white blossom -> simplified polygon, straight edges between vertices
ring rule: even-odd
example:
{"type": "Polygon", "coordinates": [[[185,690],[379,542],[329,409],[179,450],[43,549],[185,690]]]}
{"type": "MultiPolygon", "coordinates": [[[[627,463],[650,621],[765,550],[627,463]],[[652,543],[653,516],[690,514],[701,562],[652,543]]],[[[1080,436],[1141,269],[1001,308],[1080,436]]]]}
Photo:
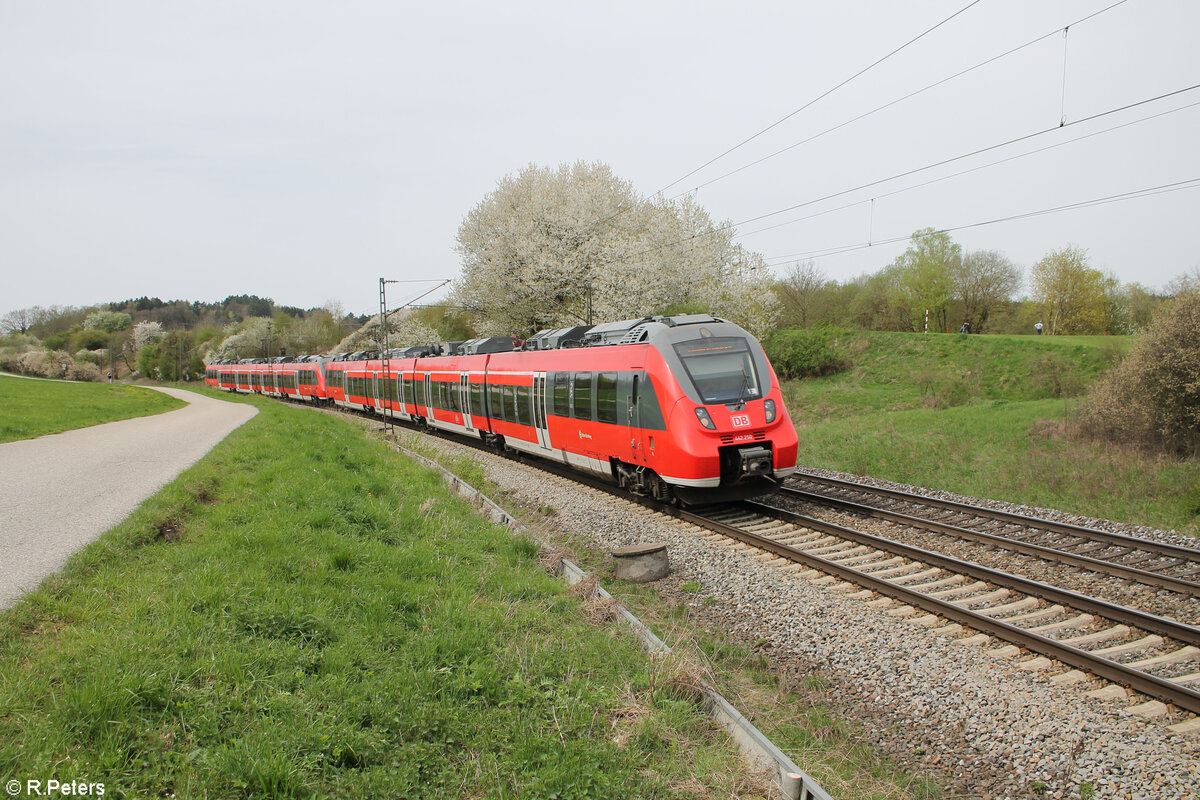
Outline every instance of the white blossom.
{"type": "Polygon", "coordinates": [[[554,169],[531,165],[514,176],[508,176],[467,215],[459,229],[457,251],[463,258],[463,274],[452,294],[458,303],[476,312],[479,333],[527,335],[539,329],[594,322],[636,318],[678,306],[699,306],[753,329],[768,328],[778,314],[778,303],[766,288],[768,276],[756,277],[763,258],[733,243],[734,229],[727,223],[717,225],[691,197],[676,201],[643,198],[604,165],[579,162],[554,169]]]}
{"type": "Polygon", "coordinates": [[[140,352],[143,348],[152,342],[163,337],[165,332],[161,323],[154,321],[144,321],[139,323],[134,327],[132,335],[129,341],[129,345],[132,349],[134,353],[140,352]]]}

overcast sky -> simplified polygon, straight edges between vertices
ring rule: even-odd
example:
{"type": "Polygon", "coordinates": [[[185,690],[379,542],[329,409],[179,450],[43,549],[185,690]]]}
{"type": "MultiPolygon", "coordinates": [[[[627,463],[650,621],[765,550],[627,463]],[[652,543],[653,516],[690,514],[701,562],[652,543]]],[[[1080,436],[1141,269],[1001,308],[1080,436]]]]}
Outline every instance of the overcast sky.
{"type": "MultiPolygon", "coordinates": [[[[918,227],[949,228],[966,250],[997,249],[1026,269],[1051,250],[1071,244],[1087,249],[1094,266],[1153,288],[1200,264],[1200,104],[1200,88],[1115,113],[1107,112],[1200,84],[1200,1],[1131,0],[1084,21],[1116,0],[983,0],[846,85],[683,181],[684,175],[790,114],[968,5],[970,0],[730,2],[325,2],[78,2],[0,0],[0,312],[37,304],[84,305],[141,296],[211,301],[246,292],[304,308],[336,300],[356,314],[378,310],[378,279],[456,278],[455,234],[462,217],[504,177],[527,165],[599,160],[646,194],[691,191],[715,219],[736,223],[742,242],[780,269],[808,256],[840,282],[889,264],[918,227]],[[1036,44],[735,174],[723,175],[1049,33],[1036,44]],[[1186,181],[1169,193],[978,227],[965,226],[1186,181]],[[884,183],[878,181],[1023,137],[1014,144],[884,183]]],[[[391,305],[428,287],[405,284],[390,289],[391,305]]]]}

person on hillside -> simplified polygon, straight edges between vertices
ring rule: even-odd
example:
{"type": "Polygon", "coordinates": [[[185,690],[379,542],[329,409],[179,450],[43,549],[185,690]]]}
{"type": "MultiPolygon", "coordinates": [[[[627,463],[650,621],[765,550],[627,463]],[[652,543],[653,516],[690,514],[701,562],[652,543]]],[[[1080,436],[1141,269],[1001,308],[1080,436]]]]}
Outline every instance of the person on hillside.
{"type": "Polygon", "coordinates": [[[969,334],[969,322],[964,321],[964,322],[960,328],[960,334],[969,334]]]}
{"type": "Polygon", "coordinates": [[[1043,331],[1043,324],[1040,320],[1034,326],[1038,335],[1042,335],[1043,331]]]}

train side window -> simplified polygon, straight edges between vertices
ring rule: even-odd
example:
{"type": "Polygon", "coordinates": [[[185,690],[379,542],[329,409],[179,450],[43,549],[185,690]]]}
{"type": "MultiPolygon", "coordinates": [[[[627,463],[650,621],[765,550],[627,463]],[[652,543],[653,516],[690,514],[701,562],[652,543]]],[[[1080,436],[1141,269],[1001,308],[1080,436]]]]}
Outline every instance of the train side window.
{"type": "Polygon", "coordinates": [[[617,423],[617,373],[606,372],[597,374],[596,393],[596,418],[598,422],[607,423],[617,423]]]}
{"type": "Polygon", "coordinates": [[[475,383],[469,384],[470,398],[470,410],[473,416],[486,416],[484,401],[484,389],[482,384],[475,383]]]}
{"type": "Polygon", "coordinates": [[[502,421],[506,421],[503,393],[504,393],[504,387],[494,385],[490,387],[490,400],[489,404],[492,417],[502,421]]]}
{"type": "Polygon", "coordinates": [[[553,414],[562,417],[571,417],[570,385],[571,374],[566,372],[559,372],[554,374],[553,393],[553,414]]]}
{"type": "Polygon", "coordinates": [[[514,395],[516,410],[517,422],[522,425],[532,425],[531,408],[531,386],[518,386],[514,388],[514,395]]]}
{"type": "Polygon", "coordinates": [[[574,418],[582,420],[593,420],[592,405],[592,383],[593,375],[589,372],[574,373],[574,418]]]}

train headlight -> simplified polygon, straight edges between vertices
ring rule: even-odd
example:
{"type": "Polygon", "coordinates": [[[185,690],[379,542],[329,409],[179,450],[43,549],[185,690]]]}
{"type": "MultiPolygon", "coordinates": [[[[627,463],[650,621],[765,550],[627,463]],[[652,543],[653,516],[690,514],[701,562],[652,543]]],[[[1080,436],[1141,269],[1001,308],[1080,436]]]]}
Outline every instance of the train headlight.
{"type": "Polygon", "coordinates": [[[766,422],[770,423],[774,421],[776,416],[776,405],[773,399],[766,399],[764,403],[765,415],[766,422]]]}
{"type": "Polygon", "coordinates": [[[716,430],[716,427],[707,410],[703,407],[697,407],[695,410],[695,414],[702,425],[706,428],[712,430],[716,430]]]}

